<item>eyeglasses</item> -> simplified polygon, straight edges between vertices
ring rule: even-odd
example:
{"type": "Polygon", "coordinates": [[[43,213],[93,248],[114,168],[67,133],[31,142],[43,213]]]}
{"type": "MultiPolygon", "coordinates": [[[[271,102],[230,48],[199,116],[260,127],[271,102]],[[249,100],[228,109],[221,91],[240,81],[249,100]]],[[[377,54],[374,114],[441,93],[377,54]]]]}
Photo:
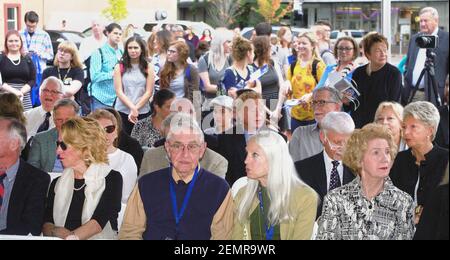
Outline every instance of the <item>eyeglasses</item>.
{"type": "Polygon", "coordinates": [[[318,100],[314,100],[313,102],[312,100],[312,107],[322,107],[329,103],[337,103],[333,101],[318,100]]]}
{"type": "Polygon", "coordinates": [[[349,47],[338,47],[337,50],[342,52],[345,51],[350,51],[354,49],[355,48],[349,47]]]}
{"type": "Polygon", "coordinates": [[[199,151],[200,147],[200,145],[196,143],[183,144],[181,143],[173,143],[175,144],[170,144],[169,146],[173,153],[179,153],[183,152],[186,148],[189,153],[195,153],[199,151]]]}
{"type": "Polygon", "coordinates": [[[41,92],[49,94],[54,95],[62,94],[62,92],[54,90],[49,90],[45,88],[41,90],[43,91],[41,92]]]}
{"type": "Polygon", "coordinates": [[[70,51],[66,49],[58,48],[58,52],[61,53],[67,54],[71,54],[71,52],[70,51]]]}
{"type": "Polygon", "coordinates": [[[65,141],[56,141],[57,148],[58,147],[59,147],[64,151],[66,151],[68,147],[67,146],[64,142],[65,141]]]}
{"type": "Polygon", "coordinates": [[[112,125],[104,127],[104,129],[106,132],[106,133],[110,134],[114,132],[116,130],[116,126],[115,125],[112,125]]]}

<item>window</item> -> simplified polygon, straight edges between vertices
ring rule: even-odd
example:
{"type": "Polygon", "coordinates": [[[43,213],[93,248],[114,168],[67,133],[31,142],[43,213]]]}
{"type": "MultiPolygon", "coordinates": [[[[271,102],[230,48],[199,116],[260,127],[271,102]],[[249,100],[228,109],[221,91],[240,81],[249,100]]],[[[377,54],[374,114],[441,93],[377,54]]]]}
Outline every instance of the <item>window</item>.
{"type": "Polygon", "coordinates": [[[10,30],[20,30],[21,14],[21,8],[20,4],[4,4],[4,13],[5,33],[10,30]]]}

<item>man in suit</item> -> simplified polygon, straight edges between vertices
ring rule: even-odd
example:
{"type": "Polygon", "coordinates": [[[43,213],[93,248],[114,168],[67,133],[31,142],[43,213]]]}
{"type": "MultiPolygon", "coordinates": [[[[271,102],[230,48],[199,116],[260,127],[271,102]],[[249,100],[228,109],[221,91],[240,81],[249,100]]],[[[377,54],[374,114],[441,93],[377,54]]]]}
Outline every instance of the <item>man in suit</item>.
{"type": "Polygon", "coordinates": [[[15,235],[26,235],[31,234],[36,236],[40,234],[43,226],[46,196],[50,180],[50,176],[46,173],[32,166],[20,159],[20,154],[27,141],[27,136],[25,126],[15,119],[7,118],[0,118],[0,234],[15,235]]]}
{"type": "MultiPolygon", "coordinates": [[[[403,103],[405,105],[412,93],[412,91],[416,85],[420,74],[424,68],[426,59],[426,49],[420,48],[416,45],[416,40],[419,36],[428,35],[437,35],[439,44],[437,48],[432,50],[436,55],[434,58],[434,62],[435,76],[439,94],[442,101],[444,94],[444,83],[449,71],[449,33],[440,30],[438,26],[439,18],[437,10],[431,7],[425,7],[419,12],[420,22],[420,32],[412,37],[409,44],[407,56],[405,82],[405,90],[402,97],[403,103]]],[[[418,86],[418,88],[413,101],[423,100],[433,102],[436,106],[436,99],[433,90],[427,89],[433,85],[428,81],[427,77],[423,77],[418,86]]]]}
{"type": "Polygon", "coordinates": [[[355,125],[351,117],[346,112],[330,112],[322,120],[320,132],[320,139],[325,150],[307,159],[295,162],[296,169],[301,179],[311,187],[319,194],[321,200],[317,213],[317,218],[322,214],[322,202],[325,195],[333,189],[346,184],[353,180],[355,176],[342,162],[342,158],[344,153],[343,149],[347,141],[350,137],[354,130],[355,125]]]}
{"type": "Polygon", "coordinates": [[[56,141],[61,140],[61,128],[64,123],[78,114],[80,109],[78,104],[74,101],[70,99],[62,99],[57,101],[53,109],[54,121],[55,127],[47,131],[38,134],[34,137],[30,151],[28,162],[35,167],[47,172],[63,172],[63,167],[56,154],[56,147],[57,149],[56,141]]]}

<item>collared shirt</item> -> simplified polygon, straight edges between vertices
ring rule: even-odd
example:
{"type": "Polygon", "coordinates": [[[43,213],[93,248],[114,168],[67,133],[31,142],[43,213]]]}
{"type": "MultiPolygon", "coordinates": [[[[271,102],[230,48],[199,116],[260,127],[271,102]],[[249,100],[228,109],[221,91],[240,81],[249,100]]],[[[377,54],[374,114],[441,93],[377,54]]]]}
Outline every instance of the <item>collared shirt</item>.
{"type": "Polygon", "coordinates": [[[363,194],[361,179],[358,177],[348,184],[330,191],[325,197],[322,216],[319,219],[318,233],[315,239],[322,240],[411,240],[414,234],[415,229],[414,224],[414,204],[412,198],[406,193],[395,187],[389,177],[385,177],[383,190],[376,196],[372,200],[368,200],[363,194]]]}
{"type": "Polygon", "coordinates": [[[31,37],[26,28],[20,32],[23,42],[23,49],[25,53],[32,51],[36,53],[39,57],[42,72],[46,67],[46,61],[51,61],[54,57],[53,49],[51,39],[48,33],[40,29],[36,30],[32,37],[31,37]]]}
{"type": "MultiPolygon", "coordinates": [[[[35,136],[40,125],[44,122],[45,118],[47,112],[44,110],[42,106],[41,106],[34,108],[24,113],[26,120],[26,127],[28,138],[29,139],[34,136],[35,136]]],[[[53,117],[53,111],[49,111],[52,115],[49,119],[49,129],[51,129],[55,127],[53,117]]]]}
{"type": "Polygon", "coordinates": [[[6,170],[7,177],[3,180],[4,189],[4,193],[2,205],[0,212],[0,230],[3,230],[7,228],[7,221],[9,202],[16,177],[18,169],[19,169],[20,159],[18,159],[16,163],[6,170]]]}
{"type": "MultiPolygon", "coordinates": [[[[326,169],[327,189],[327,191],[330,185],[331,172],[333,168],[333,164],[332,163],[334,160],[330,158],[326,152],[325,150],[323,153],[324,157],[325,169],[326,169]]],[[[342,161],[338,161],[339,163],[337,169],[339,176],[340,182],[342,185],[343,181],[343,166],[342,161]]]]}
{"type": "Polygon", "coordinates": [[[93,54],[93,52],[105,45],[107,41],[107,37],[103,36],[99,42],[94,36],[89,36],[91,37],[84,38],[80,45],[79,56],[80,54],[81,61],[85,61],[87,59],[93,54]]]}
{"type": "Polygon", "coordinates": [[[117,98],[113,82],[113,74],[114,68],[122,56],[123,52],[120,48],[115,49],[107,43],[101,48],[102,54],[97,50],[92,54],[90,63],[91,67],[90,66],[91,83],[89,87],[89,90],[96,99],[105,105],[112,107],[115,100],[117,98]]]}
{"type": "MultiPolygon", "coordinates": [[[[415,65],[413,72],[413,78],[412,82],[414,87],[416,85],[418,80],[421,73],[424,68],[426,60],[426,50],[428,49],[420,48],[419,49],[415,65]]],[[[423,89],[424,87],[424,77],[423,77],[419,85],[419,89],[423,89]]],[[[436,28],[432,35],[437,36],[438,32],[438,28],[436,28]]]]}
{"type": "Polygon", "coordinates": [[[312,124],[314,125],[302,126],[298,127],[294,132],[291,140],[289,144],[289,150],[291,155],[294,162],[302,160],[310,157],[319,153],[323,150],[323,146],[321,142],[319,137],[320,131],[318,124],[312,124]]]}

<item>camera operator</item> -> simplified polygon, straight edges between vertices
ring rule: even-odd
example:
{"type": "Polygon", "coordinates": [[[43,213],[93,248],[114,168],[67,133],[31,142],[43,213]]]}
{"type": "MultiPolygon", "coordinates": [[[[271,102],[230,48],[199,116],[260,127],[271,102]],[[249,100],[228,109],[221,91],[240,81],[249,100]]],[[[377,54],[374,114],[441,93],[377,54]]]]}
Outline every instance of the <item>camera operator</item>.
{"type": "Polygon", "coordinates": [[[437,88],[441,99],[443,100],[445,80],[449,70],[449,33],[443,31],[438,28],[439,15],[437,10],[432,7],[425,7],[419,12],[420,22],[420,32],[412,37],[410,41],[407,56],[405,82],[405,89],[402,98],[402,103],[406,104],[413,89],[418,86],[417,90],[412,101],[430,101],[436,105],[436,99],[435,94],[432,89],[428,91],[428,87],[432,88],[432,84],[425,75],[418,85],[417,82],[420,75],[426,64],[434,67],[437,88]],[[428,36],[437,36],[437,47],[431,46],[434,42],[433,37],[425,37],[428,36]],[[418,45],[416,42],[417,38],[422,38],[418,45]]]}

